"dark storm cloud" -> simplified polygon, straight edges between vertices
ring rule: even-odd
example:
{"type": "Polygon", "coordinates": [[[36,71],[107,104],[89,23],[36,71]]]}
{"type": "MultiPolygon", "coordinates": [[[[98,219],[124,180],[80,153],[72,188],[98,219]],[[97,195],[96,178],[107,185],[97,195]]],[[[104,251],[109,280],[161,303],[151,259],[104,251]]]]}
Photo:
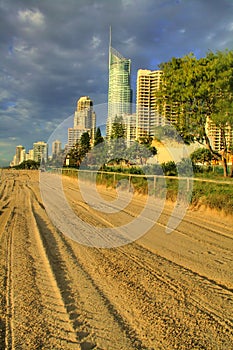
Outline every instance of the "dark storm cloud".
{"type": "Polygon", "coordinates": [[[77,99],[83,95],[88,95],[98,104],[107,102],[108,76],[108,54],[109,26],[112,25],[112,45],[125,56],[132,59],[132,80],[134,95],[137,69],[141,68],[156,69],[158,64],[169,59],[173,56],[180,56],[193,52],[198,56],[204,56],[208,50],[222,50],[226,48],[232,49],[233,20],[232,15],[233,2],[226,0],[112,0],[55,0],[0,0],[0,52],[1,56],[0,73],[0,138],[1,158],[4,151],[9,154],[9,147],[13,155],[15,145],[23,143],[27,148],[32,147],[33,142],[41,139],[46,140],[55,127],[74,112],[77,99]]]}

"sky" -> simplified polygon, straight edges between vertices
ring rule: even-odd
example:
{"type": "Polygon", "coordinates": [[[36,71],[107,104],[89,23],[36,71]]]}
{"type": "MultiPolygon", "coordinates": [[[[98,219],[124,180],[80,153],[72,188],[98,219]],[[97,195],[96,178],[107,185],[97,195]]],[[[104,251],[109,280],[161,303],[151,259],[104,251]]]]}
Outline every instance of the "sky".
{"type": "MultiPolygon", "coordinates": [[[[12,159],[17,145],[23,145],[28,151],[36,141],[46,141],[58,126],[75,112],[77,100],[82,96],[90,96],[94,103],[94,108],[101,110],[100,106],[107,103],[108,83],[108,61],[109,27],[112,26],[112,46],[125,57],[131,59],[132,77],[132,86],[135,102],[137,69],[157,69],[160,63],[168,61],[173,57],[181,57],[191,52],[198,58],[204,57],[209,50],[213,51],[229,49],[233,50],[233,0],[65,0],[0,0],[0,166],[8,165],[12,159]]],[[[97,126],[105,124],[107,116],[100,112],[97,115],[97,126]]]]}

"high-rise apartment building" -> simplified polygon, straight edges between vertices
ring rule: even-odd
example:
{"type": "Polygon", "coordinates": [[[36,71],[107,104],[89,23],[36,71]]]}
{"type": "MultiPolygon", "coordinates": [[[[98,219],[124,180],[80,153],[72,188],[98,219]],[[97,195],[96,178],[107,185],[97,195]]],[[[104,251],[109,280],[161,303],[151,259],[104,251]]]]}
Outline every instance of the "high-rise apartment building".
{"type": "MultiPolygon", "coordinates": [[[[210,141],[211,146],[215,151],[220,152],[224,148],[223,139],[220,128],[216,126],[216,124],[208,117],[206,121],[206,132],[208,137],[210,141]]],[[[227,147],[228,149],[232,147],[233,147],[233,130],[231,126],[229,125],[228,124],[225,128],[225,134],[227,147]]]]}
{"type": "Polygon", "coordinates": [[[93,102],[90,98],[89,96],[82,96],[77,102],[77,106],[76,110],[74,114],[74,121],[73,128],[69,128],[68,131],[68,149],[71,149],[78,140],[80,140],[82,134],[86,132],[88,132],[90,136],[92,144],[94,143],[94,140],[96,128],[96,115],[93,109],[93,102]]]}
{"type": "Polygon", "coordinates": [[[46,162],[47,162],[48,158],[48,144],[43,141],[39,141],[34,143],[33,144],[33,155],[34,161],[39,162],[43,161],[46,162]]]}
{"type": "Polygon", "coordinates": [[[57,140],[55,140],[54,142],[53,140],[52,147],[52,157],[56,157],[61,151],[61,141],[57,140]]]}
{"type": "Polygon", "coordinates": [[[74,128],[69,128],[68,131],[68,141],[67,150],[69,150],[80,140],[81,136],[85,131],[86,133],[86,130],[74,128]]]}
{"type": "Polygon", "coordinates": [[[136,115],[135,113],[133,114],[127,114],[123,115],[123,126],[125,131],[125,135],[126,143],[127,147],[130,147],[133,142],[135,141],[136,137],[136,115]]]}
{"type": "Polygon", "coordinates": [[[14,163],[16,163],[13,165],[18,165],[24,161],[25,159],[25,149],[22,145],[18,145],[17,147],[16,145],[16,151],[14,163]]]}
{"type": "Polygon", "coordinates": [[[108,140],[111,135],[112,125],[114,122],[116,116],[119,117],[123,116],[125,114],[131,114],[132,97],[132,93],[130,80],[131,66],[131,60],[123,57],[118,51],[111,47],[111,33],[110,33],[109,56],[109,78],[108,101],[108,116],[107,121],[106,136],[108,140]]]}
{"type": "Polygon", "coordinates": [[[27,162],[29,160],[34,160],[34,153],[33,149],[29,149],[29,150],[26,154],[26,158],[27,162]]]}
{"type": "Polygon", "coordinates": [[[91,136],[95,137],[94,136],[95,132],[96,120],[96,116],[94,111],[93,110],[93,102],[90,98],[89,96],[82,96],[77,102],[77,108],[74,115],[74,128],[83,129],[89,129],[91,132],[91,136]]]}
{"type": "Polygon", "coordinates": [[[137,90],[136,113],[136,137],[137,139],[144,136],[154,136],[156,127],[166,125],[166,120],[165,115],[167,110],[163,108],[163,113],[160,112],[160,109],[156,100],[156,91],[160,90],[161,82],[161,78],[163,73],[161,70],[157,70],[153,71],[140,69],[137,75],[137,90]]]}
{"type": "Polygon", "coordinates": [[[21,164],[23,161],[34,160],[34,155],[33,150],[29,150],[29,151],[30,152],[26,153],[25,147],[21,145],[17,146],[16,147],[16,152],[14,156],[12,161],[10,162],[10,166],[15,166],[21,164]]]}

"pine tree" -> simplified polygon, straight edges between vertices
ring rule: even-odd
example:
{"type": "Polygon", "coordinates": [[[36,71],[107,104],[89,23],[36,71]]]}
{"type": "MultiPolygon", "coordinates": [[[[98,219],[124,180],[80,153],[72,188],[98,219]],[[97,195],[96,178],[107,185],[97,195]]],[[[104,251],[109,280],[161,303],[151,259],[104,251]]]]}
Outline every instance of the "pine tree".
{"type": "Polygon", "coordinates": [[[82,159],[84,158],[91,148],[90,140],[90,136],[88,132],[86,132],[82,134],[80,140],[80,154],[82,159]]]}
{"type": "Polygon", "coordinates": [[[100,128],[98,127],[96,131],[94,143],[94,146],[96,146],[104,141],[104,137],[103,139],[100,128]]]}

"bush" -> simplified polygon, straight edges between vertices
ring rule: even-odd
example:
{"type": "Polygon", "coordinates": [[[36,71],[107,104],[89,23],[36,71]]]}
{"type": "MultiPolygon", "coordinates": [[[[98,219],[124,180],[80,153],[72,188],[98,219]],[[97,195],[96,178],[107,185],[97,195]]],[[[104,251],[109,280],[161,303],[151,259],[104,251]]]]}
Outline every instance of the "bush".
{"type": "Polygon", "coordinates": [[[36,170],[38,170],[40,166],[40,163],[33,160],[26,160],[28,161],[23,161],[22,163],[18,165],[13,167],[13,168],[18,169],[36,170]]]}
{"type": "Polygon", "coordinates": [[[169,176],[177,176],[178,172],[177,174],[177,167],[174,161],[170,161],[166,163],[162,163],[161,165],[164,173],[164,175],[169,176]]]}

